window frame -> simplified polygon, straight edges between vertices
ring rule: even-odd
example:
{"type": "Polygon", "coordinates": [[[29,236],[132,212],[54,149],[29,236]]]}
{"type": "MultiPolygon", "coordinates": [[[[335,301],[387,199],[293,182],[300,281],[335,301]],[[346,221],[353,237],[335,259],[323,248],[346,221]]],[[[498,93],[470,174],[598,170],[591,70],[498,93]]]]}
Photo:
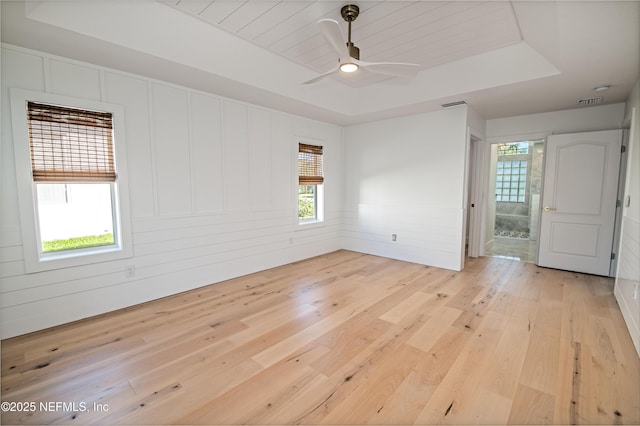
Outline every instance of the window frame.
{"type": "Polygon", "coordinates": [[[296,138],[295,149],[295,177],[296,181],[295,190],[295,203],[296,215],[295,215],[298,226],[310,228],[314,225],[324,225],[324,180],[322,184],[305,184],[304,186],[315,186],[315,200],[314,204],[315,210],[315,219],[300,220],[299,215],[299,194],[301,183],[300,185],[299,162],[300,144],[316,146],[322,148],[323,152],[322,156],[323,162],[323,168],[322,172],[324,178],[324,164],[325,156],[324,151],[326,148],[322,142],[318,141],[312,141],[301,138],[296,138]]]}
{"type": "Polygon", "coordinates": [[[16,173],[16,182],[23,246],[25,270],[29,273],[79,266],[128,258],[133,257],[129,205],[127,167],[124,118],[124,108],[120,105],[54,94],[10,88],[11,119],[16,173]],[[67,251],[43,252],[40,235],[37,194],[37,183],[33,180],[28,129],[27,105],[28,101],[111,113],[113,121],[113,145],[117,176],[111,187],[115,245],[91,247],[67,251]]]}

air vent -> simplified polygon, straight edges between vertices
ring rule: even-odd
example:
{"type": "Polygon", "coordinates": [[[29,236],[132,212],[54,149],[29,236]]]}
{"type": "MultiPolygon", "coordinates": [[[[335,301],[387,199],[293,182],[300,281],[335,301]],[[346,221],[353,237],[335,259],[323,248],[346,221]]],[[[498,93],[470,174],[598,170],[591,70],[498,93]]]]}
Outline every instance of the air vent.
{"type": "Polygon", "coordinates": [[[596,97],[581,99],[577,101],[577,107],[586,107],[591,106],[598,105],[602,103],[603,97],[599,96],[601,97],[596,97]]]}
{"type": "Polygon", "coordinates": [[[462,100],[460,101],[458,101],[449,103],[441,104],[441,106],[445,108],[461,105],[465,105],[466,103],[466,101],[462,100]]]}

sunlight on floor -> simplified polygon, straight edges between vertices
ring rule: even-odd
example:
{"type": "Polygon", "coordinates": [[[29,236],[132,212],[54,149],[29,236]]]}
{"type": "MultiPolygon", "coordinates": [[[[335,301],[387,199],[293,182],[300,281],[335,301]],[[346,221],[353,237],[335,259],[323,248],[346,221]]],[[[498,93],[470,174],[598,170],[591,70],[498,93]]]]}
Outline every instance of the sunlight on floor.
{"type": "Polygon", "coordinates": [[[536,254],[536,245],[537,241],[533,240],[499,237],[494,237],[494,241],[488,249],[486,254],[489,256],[529,262],[534,262],[536,254]]]}

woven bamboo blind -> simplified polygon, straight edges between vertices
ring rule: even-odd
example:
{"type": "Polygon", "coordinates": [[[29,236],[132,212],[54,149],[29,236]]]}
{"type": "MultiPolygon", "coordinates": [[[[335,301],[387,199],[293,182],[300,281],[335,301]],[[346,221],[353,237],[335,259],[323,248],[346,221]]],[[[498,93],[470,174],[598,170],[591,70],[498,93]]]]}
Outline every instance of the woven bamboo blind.
{"type": "Polygon", "coordinates": [[[28,124],[33,180],[41,182],[67,182],[116,181],[113,145],[113,125],[111,113],[86,110],[28,102],[28,124]]]}
{"type": "Polygon", "coordinates": [[[323,175],[323,148],[324,147],[299,143],[298,162],[299,185],[315,185],[322,184],[324,180],[323,175]]]}

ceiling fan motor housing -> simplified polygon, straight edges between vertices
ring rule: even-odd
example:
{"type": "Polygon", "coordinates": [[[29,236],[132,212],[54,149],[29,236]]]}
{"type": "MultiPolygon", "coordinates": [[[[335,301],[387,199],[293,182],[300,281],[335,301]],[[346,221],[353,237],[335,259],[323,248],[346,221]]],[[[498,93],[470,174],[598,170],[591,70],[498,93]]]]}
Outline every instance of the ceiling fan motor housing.
{"type": "Polygon", "coordinates": [[[341,14],[344,20],[348,22],[352,22],[353,21],[358,17],[359,13],[359,7],[356,5],[349,4],[342,7],[341,12],[341,14]]]}

